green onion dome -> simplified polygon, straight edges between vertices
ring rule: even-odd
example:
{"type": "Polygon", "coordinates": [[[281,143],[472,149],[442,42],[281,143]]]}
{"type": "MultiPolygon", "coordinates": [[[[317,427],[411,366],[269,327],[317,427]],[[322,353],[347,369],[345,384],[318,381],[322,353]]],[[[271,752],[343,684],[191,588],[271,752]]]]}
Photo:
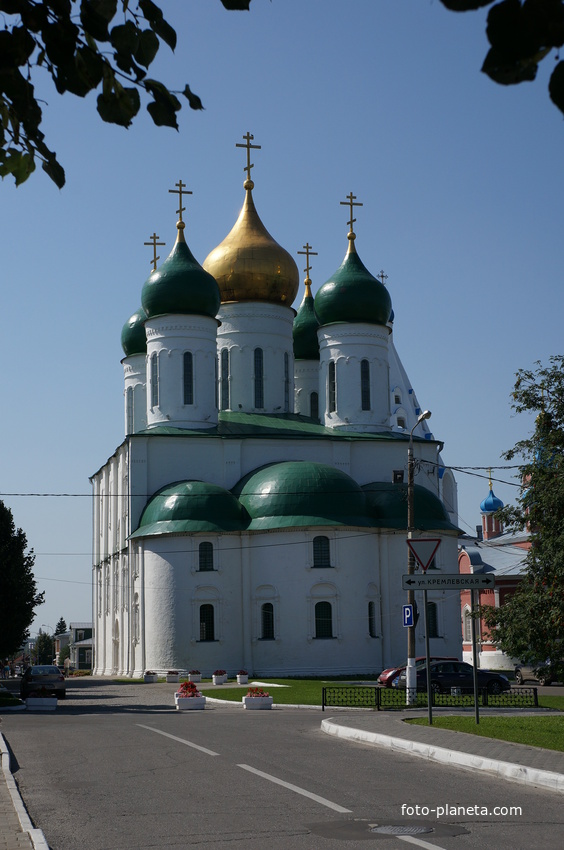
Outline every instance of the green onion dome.
{"type": "Polygon", "coordinates": [[[233,491],[251,518],[250,529],[270,529],[287,527],[351,525],[356,526],[368,526],[372,523],[367,513],[366,499],[359,485],[345,473],[325,464],[302,461],[291,461],[271,464],[249,473],[236,486],[233,491]]]}
{"type": "MultiPolygon", "coordinates": [[[[375,482],[362,486],[369,506],[369,513],[373,518],[373,525],[383,528],[407,529],[407,483],[397,484],[382,482],[375,482]]],[[[416,529],[427,531],[448,531],[459,532],[458,528],[451,522],[443,502],[427,488],[416,484],[414,488],[414,513],[416,529]]]]}
{"type": "Polygon", "coordinates": [[[139,308],[123,326],[121,336],[121,345],[126,356],[141,354],[146,354],[147,349],[146,336],[144,324],[147,317],[143,308],[139,308]]]}
{"type": "Polygon", "coordinates": [[[337,322],[378,324],[386,325],[389,320],[392,310],[391,298],[385,286],[367,270],[357,254],[354,240],[349,233],[349,247],[343,263],[333,275],[317,292],[315,298],[315,310],[321,326],[337,322]]]}
{"type": "Polygon", "coordinates": [[[314,299],[312,295],[309,282],[306,280],[304,299],[297,313],[293,323],[293,350],[295,359],[300,360],[320,360],[319,347],[319,343],[317,335],[317,330],[319,326],[319,321],[315,313],[314,306],[314,299]]]}
{"type": "Polygon", "coordinates": [[[133,538],[158,535],[180,533],[236,531],[245,529],[248,523],[248,517],[235,496],[227,490],[217,485],[195,480],[184,480],[165,486],[150,498],[141,516],[138,529],[132,534],[133,538]]]}
{"type": "Polygon", "coordinates": [[[177,223],[178,233],[176,242],[169,256],[157,270],[153,271],[143,286],[142,295],[142,304],[148,318],[169,314],[203,315],[215,318],[220,306],[219,288],[214,277],[203,269],[194,257],[185,241],[183,232],[184,222],[177,223]]]}

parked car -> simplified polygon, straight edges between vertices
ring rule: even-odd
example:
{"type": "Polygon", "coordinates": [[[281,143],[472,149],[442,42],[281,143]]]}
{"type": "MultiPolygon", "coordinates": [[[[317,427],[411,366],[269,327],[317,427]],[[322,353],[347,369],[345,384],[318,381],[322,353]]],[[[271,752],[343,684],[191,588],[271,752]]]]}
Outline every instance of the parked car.
{"type": "MultiPolygon", "coordinates": [[[[450,693],[451,688],[459,688],[469,691],[473,689],[473,667],[468,663],[456,661],[441,661],[430,663],[430,688],[436,693],[450,693]]],[[[491,671],[478,669],[478,689],[486,688],[490,694],[498,694],[504,691],[510,690],[510,683],[506,676],[491,671]]],[[[422,691],[427,689],[427,675],[425,663],[416,666],[417,688],[422,691]]],[[[393,687],[406,689],[406,671],[404,670],[394,681],[393,687]]]]}
{"type": "Polygon", "coordinates": [[[538,682],[541,686],[546,685],[550,685],[554,680],[558,681],[562,680],[562,670],[557,669],[559,665],[552,665],[548,659],[546,662],[535,665],[529,665],[522,663],[515,665],[514,673],[516,682],[520,685],[528,680],[538,682]]]}
{"type": "Polygon", "coordinates": [[[20,684],[20,695],[23,700],[35,693],[53,694],[60,699],[66,698],[66,683],[63,675],[55,665],[34,665],[26,669],[22,676],[20,684]]]}
{"type": "MultiPolygon", "coordinates": [[[[406,668],[407,662],[400,666],[388,668],[382,671],[377,679],[377,683],[383,686],[391,688],[393,680],[399,676],[406,668]]],[[[430,656],[430,662],[445,660],[452,661],[458,661],[457,657],[443,656],[430,656]]],[[[426,656],[420,656],[415,658],[416,665],[426,660],[426,656]]]]}

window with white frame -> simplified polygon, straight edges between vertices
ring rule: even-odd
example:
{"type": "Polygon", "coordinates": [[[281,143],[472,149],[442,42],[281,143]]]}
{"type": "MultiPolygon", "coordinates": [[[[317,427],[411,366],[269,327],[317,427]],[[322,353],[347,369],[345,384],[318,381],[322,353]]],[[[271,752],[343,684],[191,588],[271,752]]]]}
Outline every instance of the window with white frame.
{"type": "Polygon", "coordinates": [[[193,369],[193,356],[191,352],[184,352],[183,359],[183,405],[192,405],[194,400],[193,369]]]}
{"type": "Polygon", "coordinates": [[[328,537],[320,535],[313,538],[313,568],[331,567],[330,554],[330,542],[328,537]]]}
{"type": "Polygon", "coordinates": [[[158,362],[158,356],[156,352],[151,355],[150,364],[151,388],[151,407],[157,407],[159,403],[159,385],[158,362]]]}
{"type": "Polygon", "coordinates": [[[213,604],[207,603],[200,605],[199,611],[200,637],[199,640],[203,642],[215,641],[215,622],[214,624],[215,614],[213,604]]]}
{"type": "Polygon", "coordinates": [[[210,541],[200,542],[198,551],[199,557],[199,565],[198,567],[199,571],[214,571],[214,560],[213,545],[210,541]]]}
{"type": "Polygon", "coordinates": [[[261,604],[261,640],[274,640],[275,636],[274,627],[274,608],[273,603],[269,602],[261,604]]]}
{"type": "Polygon", "coordinates": [[[318,639],[333,638],[333,616],[331,603],[327,601],[320,601],[315,604],[315,638],[318,639]]]}

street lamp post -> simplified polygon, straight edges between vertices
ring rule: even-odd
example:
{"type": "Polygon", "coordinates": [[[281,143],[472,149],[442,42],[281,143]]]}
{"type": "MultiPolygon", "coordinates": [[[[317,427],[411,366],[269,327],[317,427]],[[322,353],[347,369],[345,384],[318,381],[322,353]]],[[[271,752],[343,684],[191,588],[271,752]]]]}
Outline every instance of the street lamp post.
{"type": "MultiPolygon", "coordinates": [[[[416,427],[423,421],[430,418],[431,414],[430,410],[425,410],[419,415],[417,420],[410,432],[408,450],[407,487],[407,539],[412,540],[414,531],[414,467],[413,444],[413,433],[416,427]]],[[[406,705],[416,704],[417,695],[416,688],[415,651],[415,623],[407,628],[407,656],[406,679],[406,705]]],[[[415,571],[415,558],[410,546],[408,546],[408,560],[407,569],[408,575],[413,575],[415,571]]],[[[415,598],[413,589],[408,589],[407,594],[407,602],[414,609],[415,598]]]]}

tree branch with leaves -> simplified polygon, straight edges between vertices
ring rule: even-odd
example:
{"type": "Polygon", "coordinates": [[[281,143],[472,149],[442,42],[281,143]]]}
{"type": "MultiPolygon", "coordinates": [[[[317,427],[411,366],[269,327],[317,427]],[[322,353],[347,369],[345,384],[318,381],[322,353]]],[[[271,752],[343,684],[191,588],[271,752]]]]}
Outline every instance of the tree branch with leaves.
{"type": "MultiPolygon", "coordinates": [[[[182,90],[170,90],[164,83],[148,76],[148,71],[163,41],[173,52],[177,42],[176,32],[164,18],[162,10],[150,0],[50,0],[0,0],[0,12],[4,20],[4,29],[0,31],[0,176],[13,175],[17,186],[21,184],[36,170],[36,160],[60,189],[65,184],[65,174],[55,152],[48,147],[41,129],[42,109],[36,96],[33,78],[40,68],[47,72],[59,94],[70,93],[82,98],[94,90],[98,90],[97,109],[102,120],[128,128],[139,111],[142,97],[149,99],[146,107],[155,125],[178,128],[177,115],[181,108],[181,97],[187,100],[191,109],[203,110],[202,102],[186,83],[182,90]]],[[[251,0],[220,0],[228,10],[248,10],[251,0]]]]}

